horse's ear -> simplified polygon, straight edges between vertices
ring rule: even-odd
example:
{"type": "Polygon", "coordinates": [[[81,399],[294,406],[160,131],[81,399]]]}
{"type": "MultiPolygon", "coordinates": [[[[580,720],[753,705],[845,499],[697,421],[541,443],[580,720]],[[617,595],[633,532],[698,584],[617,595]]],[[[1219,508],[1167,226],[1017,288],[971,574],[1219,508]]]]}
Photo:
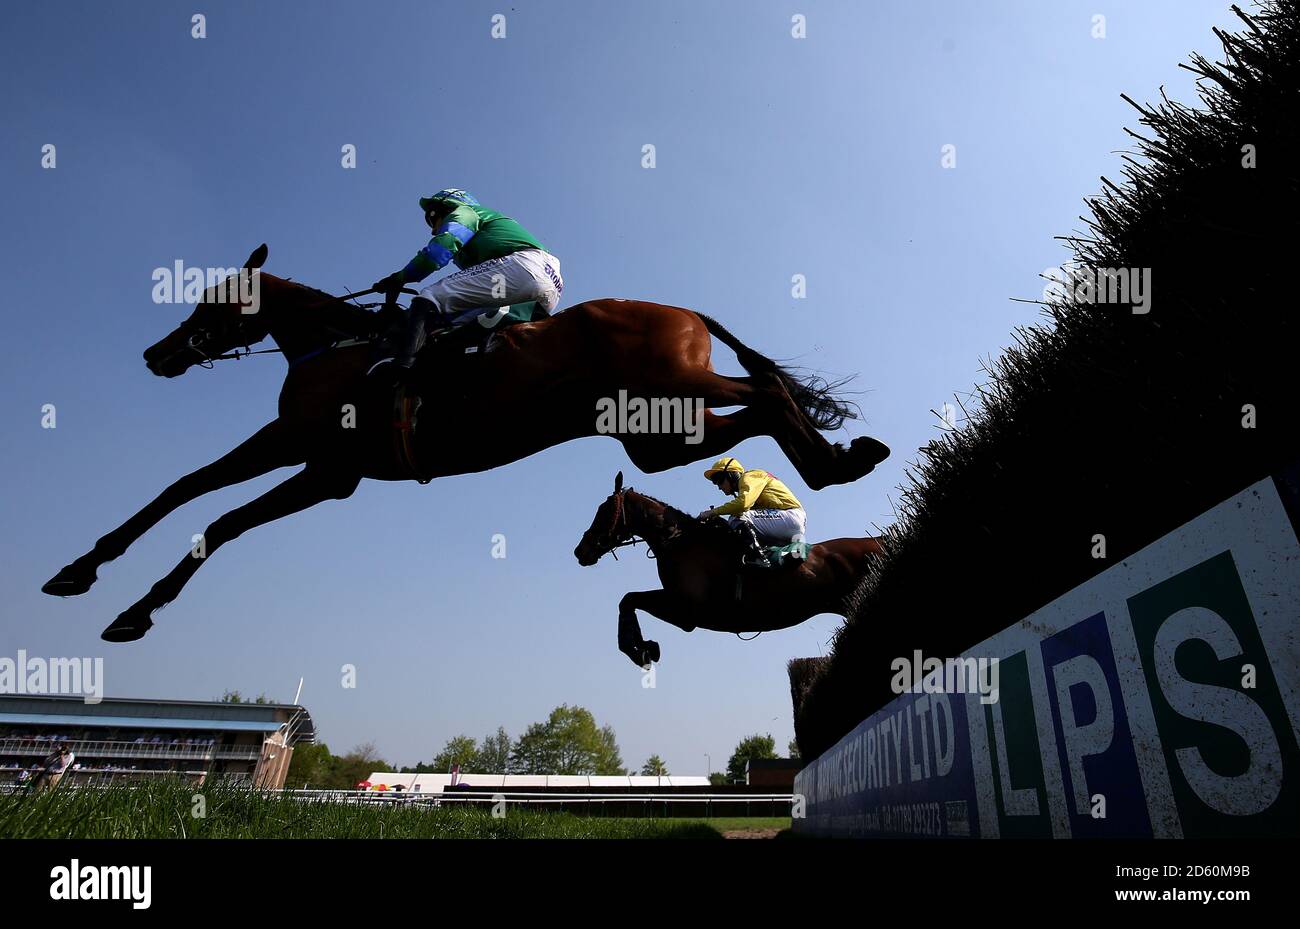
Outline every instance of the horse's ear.
{"type": "Polygon", "coordinates": [[[254,250],[250,255],[244,266],[246,269],[257,269],[262,267],[267,259],[269,250],[267,245],[263,243],[254,250]]]}
{"type": "Polygon", "coordinates": [[[617,493],[621,492],[623,485],[623,474],[620,470],[615,477],[614,488],[614,492],[617,493]]]}

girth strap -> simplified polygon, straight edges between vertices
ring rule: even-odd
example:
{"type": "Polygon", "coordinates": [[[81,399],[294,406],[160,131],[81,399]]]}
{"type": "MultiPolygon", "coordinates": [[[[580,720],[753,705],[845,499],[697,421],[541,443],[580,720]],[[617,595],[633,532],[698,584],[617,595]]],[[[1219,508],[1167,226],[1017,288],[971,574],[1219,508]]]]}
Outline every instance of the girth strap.
{"type": "Polygon", "coordinates": [[[398,461],[413,479],[422,484],[428,484],[432,478],[423,475],[417,462],[414,444],[414,436],[419,408],[422,402],[418,396],[409,396],[404,385],[398,387],[395,393],[393,430],[394,454],[398,461]]]}

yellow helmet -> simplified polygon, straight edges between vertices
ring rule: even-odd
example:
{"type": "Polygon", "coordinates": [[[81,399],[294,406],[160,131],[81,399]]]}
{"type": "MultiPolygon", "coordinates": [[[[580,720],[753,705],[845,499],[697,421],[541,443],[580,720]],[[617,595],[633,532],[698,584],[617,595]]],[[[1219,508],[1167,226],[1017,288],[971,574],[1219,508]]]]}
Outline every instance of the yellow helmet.
{"type": "Polygon", "coordinates": [[[719,459],[704,472],[704,476],[709,479],[713,478],[715,474],[722,472],[732,472],[738,474],[744,474],[744,469],[735,457],[724,457],[719,459]]]}

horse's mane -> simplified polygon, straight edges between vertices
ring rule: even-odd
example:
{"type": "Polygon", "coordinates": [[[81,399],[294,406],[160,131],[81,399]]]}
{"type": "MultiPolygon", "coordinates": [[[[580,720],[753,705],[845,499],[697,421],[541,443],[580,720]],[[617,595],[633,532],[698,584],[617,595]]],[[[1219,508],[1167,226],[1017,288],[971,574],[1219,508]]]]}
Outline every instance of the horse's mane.
{"type": "Polygon", "coordinates": [[[688,513],[652,496],[628,487],[627,492],[634,492],[640,497],[663,507],[664,524],[670,538],[686,537],[693,538],[713,537],[719,540],[729,540],[734,538],[725,521],[718,519],[702,521],[688,513]]]}
{"type": "Polygon", "coordinates": [[[288,278],[279,278],[283,283],[302,293],[307,304],[315,304],[309,311],[322,323],[330,327],[347,331],[364,332],[370,331],[374,326],[375,314],[361,307],[348,302],[337,296],[288,278]]]}

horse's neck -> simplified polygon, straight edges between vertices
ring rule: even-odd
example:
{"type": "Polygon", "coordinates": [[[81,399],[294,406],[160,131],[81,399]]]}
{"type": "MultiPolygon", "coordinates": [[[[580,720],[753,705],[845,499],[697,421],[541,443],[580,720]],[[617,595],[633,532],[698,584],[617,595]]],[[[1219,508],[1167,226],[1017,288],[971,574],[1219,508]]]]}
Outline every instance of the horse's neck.
{"type": "Polygon", "coordinates": [[[637,494],[633,500],[634,506],[627,509],[629,518],[628,523],[629,529],[645,540],[652,549],[662,545],[668,540],[671,529],[666,506],[643,496],[637,494]]]}
{"type": "Polygon", "coordinates": [[[351,334],[355,321],[342,318],[347,307],[343,302],[334,307],[328,302],[330,296],[270,275],[263,274],[263,312],[268,312],[268,335],[290,361],[305,354],[315,351],[351,334]]]}

